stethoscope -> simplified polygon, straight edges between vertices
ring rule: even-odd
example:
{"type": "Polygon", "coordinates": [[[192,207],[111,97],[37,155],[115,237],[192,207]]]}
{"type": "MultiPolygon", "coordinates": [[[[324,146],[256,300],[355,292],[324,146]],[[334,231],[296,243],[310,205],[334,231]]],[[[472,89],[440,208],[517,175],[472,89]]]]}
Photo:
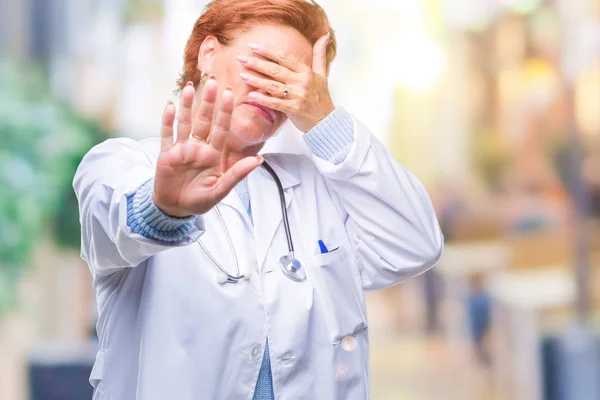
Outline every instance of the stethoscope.
{"type": "MultiPolygon", "coordinates": [[[[262,167],[266,169],[273,178],[278,188],[282,213],[284,227],[288,245],[288,253],[280,257],[279,264],[281,271],[290,279],[297,282],[303,281],[306,277],[306,275],[299,260],[295,258],[293,242],[287,212],[283,187],[277,174],[267,162],[263,160],[262,167]]],[[[229,244],[230,250],[234,257],[235,267],[235,274],[229,273],[214,257],[199,238],[198,243],[220,272],[218,279],[219,283],[234,283],[244,279],[247,280],[250,278],[250,273],[240,274],[239,262],[231,236],[220,211],[216,205],[214,208],[219,219],[226,233],[229,244]]]]}

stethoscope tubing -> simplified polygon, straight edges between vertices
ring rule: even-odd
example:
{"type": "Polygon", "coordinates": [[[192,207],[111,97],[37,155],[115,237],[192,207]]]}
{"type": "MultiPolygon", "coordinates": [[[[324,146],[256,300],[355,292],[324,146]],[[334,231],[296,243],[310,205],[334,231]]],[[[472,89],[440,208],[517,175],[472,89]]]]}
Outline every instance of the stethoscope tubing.
{"type": "Polygon", "coordinates": [[[226,234],[229,244],[231,252],[233,253],[236,271],[234,272],[238,275],[232,275],[226,271],[208,250],[202,241],[198,239],[198,243],[204,251],[209,257],[213,263],[229,280],[238,281],[244,278],[244,275],[240,275],[239,263],[233,242],[229,231],[226,227],[224,220],[221,213],[217,206],[215,206],[215,210],[220,221],[222,225],[225,229],[226,234]]]}
{"type": "Polygon", "coordinates": [[[280,200],[280,205],[282,213],[283,220],[286,237],[290,254],[294,255],[294,247],[290,228],[288,215],[287,214],[287,210],[284,191],[282,184],[277,174],[267,162],[263,160],[262,167],[268,171],[275,181],[278,189],[280,200]]]}

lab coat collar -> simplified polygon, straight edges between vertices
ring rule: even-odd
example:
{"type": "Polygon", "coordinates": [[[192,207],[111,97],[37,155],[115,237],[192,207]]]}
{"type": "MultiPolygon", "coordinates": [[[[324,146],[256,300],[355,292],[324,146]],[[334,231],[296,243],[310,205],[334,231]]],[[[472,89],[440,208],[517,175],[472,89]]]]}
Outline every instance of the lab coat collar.
{"type": "Polygon", "coordinates": [[[228,206],[234,209],[238,212],[240,216],[245,222],[250,231],[252,231],[252,225],[253,227],[252,221],[240,199],[235,189],[230,191],[226,197],[222,201],[221,199],[220,205],[228,206]]]}
{"type": "MultiPolygon", "coordinates": [[[[277,161],[268,155],[264,155],[265,159],[277,174],[282,184],[284,191],[300,183],[299,179],[292,173],[287,171],[277,164],[277,161]]],[[[232,190],[220,203],[236,209],[245,220],[249,227],[253,226],[252,222],[236,191],[232,190]]],[[[257,175],[261,176],[260,180],[263,181],[270,180],[275,188],[274,194],[278,194],[276,185],[271,176],[264,168],[259,167],[251,173],[248,178],[249,182],[257,175]]],[[[257,194],[251,195],[251,204],[252,204],[257,194]]],[[[253,215],[259,207],[252,208],[253,215]]],[[[289,200],[286,195],[286,204],[289,204],[289,200]]],[[[277,209],[281,208],[280,207],[278,202],[277,209]]],[[[253,218],[256,219],[256,214],[253,218]]]]}
{"type": "MultiPolygon", "coordinates": [[[[296,175],[292,172],[288,171],[281,167],[278,163],[280,157],[276,155],[272,156],[266,154],[262,156],[265,157],[264,158],[277,174],[283,186],[284,190],[297,185],[301,183],[300,182],[296,175]]],[[[260,167],[256,170],[260,170],[268,178],[272,180],[272,178],[268,172],[264,168],[260,167]]]]}

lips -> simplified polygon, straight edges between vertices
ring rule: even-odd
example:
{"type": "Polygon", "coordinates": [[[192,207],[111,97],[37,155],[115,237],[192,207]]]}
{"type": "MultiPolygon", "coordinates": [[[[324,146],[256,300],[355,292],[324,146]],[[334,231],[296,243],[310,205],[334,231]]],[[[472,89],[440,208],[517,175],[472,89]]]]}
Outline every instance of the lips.
{"type": "Polygon", "coordinates": [[[271,122],[275,121],[277,117],[276,112],[271,109],[267,107],[265,107],[254,102],[246,102],[245,104],[249,105],[249,106],[257,108],[263,111],[271,122]]]}

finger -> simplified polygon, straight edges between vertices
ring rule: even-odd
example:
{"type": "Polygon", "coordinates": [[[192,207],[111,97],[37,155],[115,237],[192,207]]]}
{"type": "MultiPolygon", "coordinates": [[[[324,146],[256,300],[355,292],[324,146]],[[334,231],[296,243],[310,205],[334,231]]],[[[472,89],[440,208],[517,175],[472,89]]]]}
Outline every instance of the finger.
{"type": "Polygon", "coordinates": [[[242,72],[239,77],[247,84],[257,89],[261,89],[271,95],[282,98],[285,97],[284,92],[286,85],[280,82],[271,79],[267,79],[256,76],[248,73],[242,72]]]}
{"type": "Polygon", "coordinates": [[[296,76],[295,72],[284,66],[274,62],[258,58],[259,57],[249,57],[240,55],[236,59],[245,67],[255,71],[267,77],[270,77],[281,82],[292,82],[296,76]]]}
{"type": "Polygon", "coordinates": [[[263,159],[260,155],[255,157],[247,157],[237,162],[226,172],[222,176],[219,181],[219,185],[216,190],[217,191],[216,196],[220,199],[224,198],[230,191],[234,189],[236,185],[249,175],[248,174],[262,164],[263,159]]]}
{"type": "Polygon", "coordinates": [[[161,135],[161,152],[165,152],[173,147],[173,133],[174,131],[173,126],[175,118],[176,110],[174,105],[172,101],[169,101],[164,111],[162,116],[161,135]]]}
{"type": "Polygon", "coordinates": [[[198,110],[198,114],[194,122],[192,134],[196,138],[206,140],[210,132],[215,105],[217,94],[217,89],[218,85],[216,79],[209,79],[206,83],[203,90],[201,103],[198,110]]]}
{"type": "Polygon", "coordinates": [[[221,160],[220,169],[222,173],[224,173],[230,168],[229,164],[230,148],[226,142],[225,147],[221,153],[221,160]]]}
{"type": "Polygon", "coordinates": [[[182,91],[180,105],[178,122],[177,131],[177,142],[187,141],[189,138],[192,122],[192,108],[195,92],[192,82],[188,82],[182,91]]]}
{"type": "Polygon", "coordinates": [[[251,92],[248,96],[249,98],[258,104],[275,110],[283,112],[287,114],[293,112],[292,102],[295,99],[282,99],[275,97],[267,96],[261,93],[257,92],[251,92]]]}
{"type": "Polygon", "coordinates": [[[313,48],[313,60],[312,67],[313,71],[322,76],[326,79],[327,73],[327,63],[326,54],[328,42],[330,37],[330,33],[328,33],[321,37],[315,44],[313,48]]]}
{"type": "Polygon", "coordinates": [[[220,100],[215,120],[212,124],[212,128],[207,141],[214,148],[221,151],[223,150],[227,139],[228,133],[230,129],[232,113],[233,109],[234,97],[230,87],[228,87],[223,93],[220,100]]]}
{"type": "Polygon", "coordinates": [[[301,61],[286,50],[267,45],[255,43],[248,43],[250,49],[256,54],[269,59],[295,72],[301,72],[307,68],[306,64],[301,61]]]}

